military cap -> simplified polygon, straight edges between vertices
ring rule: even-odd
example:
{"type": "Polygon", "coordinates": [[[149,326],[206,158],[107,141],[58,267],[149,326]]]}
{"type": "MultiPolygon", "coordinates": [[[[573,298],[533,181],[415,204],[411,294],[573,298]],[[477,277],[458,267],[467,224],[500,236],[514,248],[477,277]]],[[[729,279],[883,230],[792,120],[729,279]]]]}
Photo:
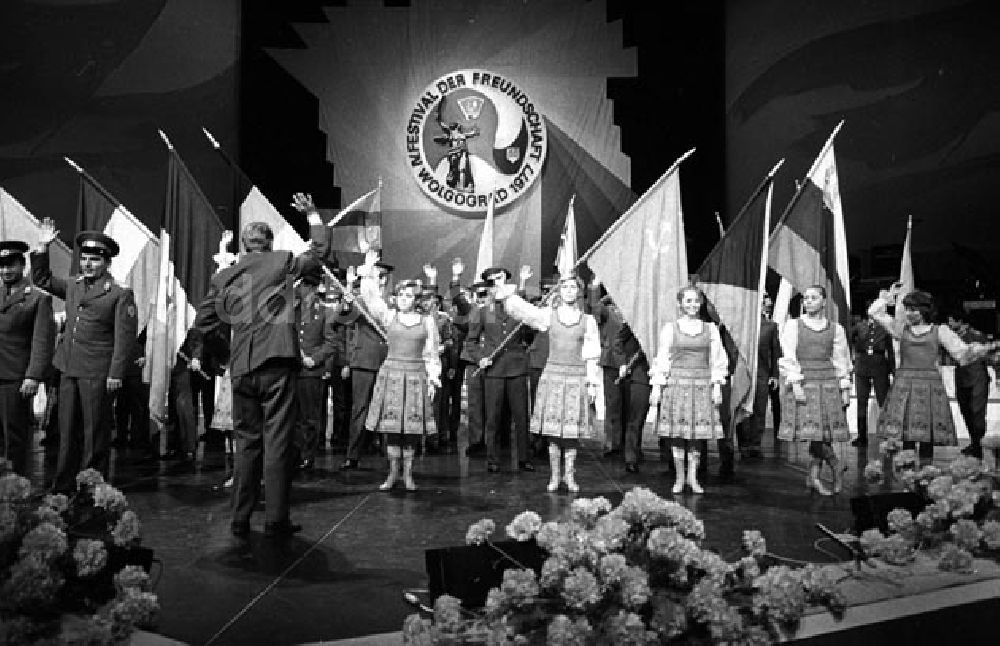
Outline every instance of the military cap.
{"type": "Polygon", "coordinates": [[[490,282],[492,277],[500,273],[504,274],[507,280],[512,279],[512,273],[508,269],[501,267],[492,267],[483,271],[480,276],[483,281],[490,282]]]}
{"type": "Polygon", "coordinates": [[[24,255],[29,249],[29,245],[22,241],[12,240],[0,242],[0,264],[12,264],[19,261],[24,263],[24,255]]]}
{"type": "Polygon", "coordinates": [[[99,254],[109,259],[118,255],[119,251],[119,245],[113,239],[102,232],[98,231],[83,231],[76,236],[75,243],[79,248],[81,252],[99,254]]]}
{"type": "Polygon", "coordinates": [[[470,288],[473,292],[479,295],[485,295],[489,290],[492,285],[488,282],[483,281],[472,284],[470,288]]]}

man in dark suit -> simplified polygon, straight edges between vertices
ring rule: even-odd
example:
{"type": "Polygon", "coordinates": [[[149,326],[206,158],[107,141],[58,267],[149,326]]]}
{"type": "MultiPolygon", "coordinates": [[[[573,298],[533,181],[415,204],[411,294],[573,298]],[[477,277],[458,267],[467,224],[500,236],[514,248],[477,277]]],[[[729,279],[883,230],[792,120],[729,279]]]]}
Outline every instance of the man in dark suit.
{"type": "Polygon", "coordinates": [[[451,297],[453,326],[462,342],[457,349],[459,354],[458,377],[459,401],[461,396],[461,381],[465,381],[467,398],[467,438],[470,444],[466,449],[466,455],[481,455],[486,452],[485,433],[485,389],[484,372],[479,370],[475,357],[480,354],[475,345],[481,345],[481,341],[469,342],[469,324],[474,310],[485,306],[488,300],[490,285],[485,282],[475,282],[467,288],[461,285],[461,277],[465,267],[460,258],[455,258],[452,263],[452,276],[449,285],[449,297],[451,297]]]}
{"type": "MultiPolygon", "coordinates": [[[[986,432],[986,416],[990,379],[985,360],[979,360],[966,365],[958,365],[955,369],[955,388],[956,398],[970,437],[970,445],[961,450],[963,454],[981,459],[983,455],[981,441],[986,432]]],[[[967,313],[961,309],[956,309],[947,314],[947,325],[967,344],[975,342],[988,343],[986,336],[970,326],[967,313]]]]}
{"type": "Polygon", "coordinates": [[[649,363],[636,338],[628,325],[623,323],[613,339],[613,353],[626,359],[619,369],[618,387],[624,384],[627,389],[626,415],[624,419],[625,432],[624,441],[624,456],[626,472],[638,473],[638,458],[641,453],[642,434],[646,417],[648,413],[651,388],[648,375],[649,363]]]}
{"type": "MultiPolygon", "coordinates": [[[[330,414],[326,421],[326,433],[331,448],[347,448],[349,433],[351,401],[351,388],[350,371],[347,354],[347,328],[339,322],[337,316],[342,305],[342,287],[334,284],[328,287],[326,298],[328,308],[332,318],[333,346],[331,354],[328,359],[326,371],[330,395],[330,414]]],[[[333,271],[342,286],[346,278],[346,274],[342,269],[333,271]]]]}
{"type": "Polygon", "coordinates": [[[601,347],[599,362],[603,375],[603,385],[605,412],[604,427],[604,456],[620,455],[623,436],[623,422],[627,414],[626,408],[629,396],[629,381],[619,380],[620,370],[627,360],[615,352],[614,340],[624,323],[619,311],[609,296],[600,297],[601,282],[596,278],[591,282],[588,303],[589,312],[593,315],[598,325],[601,347]]]}
{"type": "Polygon", "coordinates": [[[761,443],[764,432],[768,400],[771,392],[777,389],[779,373],[778,368],[778,360],[781,356],[781,351],[777,324],[767,318],[766,308],[761,317],[756,373],[754,389],[753,414],[739,423],[737,429],[737,437],[742,459],[747,460],[758,460],[762,458],[761,443]]]}
{"type": "Polygon", "coordinates": [[[494,473],[499,472],[499,458],[497,450],[497,436],[507,409],[514,427],[518,466],[523,471],[535,471],[528,457],[528,359],[526,349],[526,331],[519,321],[506,312],[502,303],[495,301],[492,296],[497,286],[512,277],[511,271],[497,267],[485,270],[480,277],[491,286],[491,295],[483,307],[470,310],[469,330],[466,346],[472,358],[484,375],[485,437],[488,471],[494,473]],[[514,336],[504,343],[510,333],[514,336]]]}
{"type": "Polygon", "coordinates": [[[50,270],[48,248],[57,233],[51,220],[45,219],[42,224],[37,252],[31,255],[33,283],[65,301],[66,328],[56,349],[53,364],[62,372],[59,396],[60,449],[53,489],[63,492],[76,491],[75,477],[81,469],[96,468],[107,478],[114,395],[122,386],[137,336],[137,313],[132,290],[117,284],[108,273],[111,259],[119,253],[119,244],[101,232],[85,231],[77,235],[75,242],[79,250],[79,274],[75,279],[53,276],[50,270]]]}
{"type": "Polygon", "coordinates": [[[205,301],[199,305],[195,326],[207,335],[226,325],[231,327],[230,371],[233,388],[233,422],[236,447],[236,459],[231,530],[235,536],[244,536],[250,532],[250,517],[260,495],[261,473],[263,469],[266,516],[264,531],[266,536],[291,535],[302,528],[289,520],[290,460],[297,409],[296,384],[301,355],[294,311],[294,280],[315,269],[329,253],[329,237],[310,196],[298,193],[293,196],[293,207],[306,214],[310,226],[311,248],[298,258],[286,251],[272,251],[274,235],[267,223],[255,222],[245,225],[241,235],[244,253],[234,265],[217,273],[212,279],[205,301]]]}
{"type": "MultiPolygon", "coordinates": [[[[378,371],[388,354],[388,347],[386,339],[373,323],[362,314],[363,303],[356,299],[350,304],[344,304],[337,316],[336,321],[348,327],[347,334],[348,371],[351,382],[351,406],[349,443],[341,470],[355,470],[359,468],[359,458],[367,432],[365,425],[378,371]]],[[[379,284],[384,293],[385,286],[394,267],[378,261],[375,266],[379,269],[379,284]]],[[[352,278],[352,288],[355,282],[352,278]]]]}
{"type": "Polygon", "coordinates": [[[335,312],[324,303],[325,289],[321,290],[322,282],[321,267],[317,265],[302,275],[301,280],[295,291],[295,315],[298,329],[301,363],[297,379],[297,390],[299,410],[295,441],[298,451],[298,468],[302,470],[312,469],[320,440],[325,404],[323,376],[336,345],[335,312]]]}
{"type": "MultiPolygon", "coordinates": [[[[892,338],[886,330],[867,315],[852,329],[851,340],[857,400],[857,421],[858,435],[851,445],[863,447],[867,445],[867,437],[868,405],[871,392],[874,387],[876,400],[880,408],[884,405],[890,385],[890,376],[894,373],[895,363],[892,338]]],[[[866,305],[865,312],[870,305],[870,300],[866,305]]]]}
{"type": "Polygon", "coordinates": [[[0,245],[0,359],[0,449],[18,474],[27,475],[31,445],[31,402],[48,373],[53,351],[54,327],[51,295],[31,286],[24,275],[25,255],[30,246],[20,241],[2,241],[0,245]]]}

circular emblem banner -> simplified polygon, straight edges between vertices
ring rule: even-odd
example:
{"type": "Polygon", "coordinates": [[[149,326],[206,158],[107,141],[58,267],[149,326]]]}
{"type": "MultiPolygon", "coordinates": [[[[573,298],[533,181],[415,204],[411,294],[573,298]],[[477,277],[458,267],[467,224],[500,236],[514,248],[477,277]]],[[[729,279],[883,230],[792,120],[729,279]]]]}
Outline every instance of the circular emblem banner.
{"type": "Polygon", "coordinates": [[[496,209],[516,201],[540,176],[547,149],[547,136],[544,121],[536,106],[516,82],[502,75],[479,69],[466,69],[448,73],[429,84],[414,105],[406,125],[406,150],[412,175],[426,195],[446,209],[470,213],[486,211],[491,193],[496,209]]]}

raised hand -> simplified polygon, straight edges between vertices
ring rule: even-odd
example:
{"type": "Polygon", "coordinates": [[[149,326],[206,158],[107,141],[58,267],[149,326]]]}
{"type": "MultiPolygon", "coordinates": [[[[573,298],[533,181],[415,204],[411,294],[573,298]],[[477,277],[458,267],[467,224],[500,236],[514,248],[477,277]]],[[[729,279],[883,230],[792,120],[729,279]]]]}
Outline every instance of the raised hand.
{"type": "Polygon", "coordinates": [[[463,262],[461,258],[456,258],[452,262],[452,266],[451,264],[453,278],[458,279],[464,271],[465,267],[463,262]]]}
{"type": "Polygon", "coordinates": [[[365,254],[365,261],[364,266],[370,270],[374,268],[375,264],[379,261],[380,257],[378,250],[373,249],[369,248],[365,254]]]}
{"type": "Polygon", "coordinates": [[[437,284],[437,275],[438,273],[437,268],[429,264],[425,264],[423,267],[423,271],[428,280],[428,284],[433,285],[437,284]]]}
{"type": "Polygon", "coordinates": [[[228,250],[228,246],[233,241],[234,235],[232,230],[224,230],[221,235],[219,245],[219,254],[226,253],[228,250]]]}
{"type": "Polygon", "coordinates": [[[312,196],[307,193],[297,192],[293,194],[292,199],[291,206],[301,213],[305,214],[316,211],[312,196]]]}
{"type": "Polygon", "coordinates": [[[345,285],[349,290],[357,278],[356,268],[352,265],[347,268],[345,277],[346,285],[345,285]]]}
{"type": "Polygon", "coordinates": [[[520,281],[523,283],[530,279],[533,275],[530,265],[524,265],[520,268],[519,277],[520,281]]]}
{"type": "Polygon", "coordinates": [[[55,227],[55,223],[51,218],[45,217],[41,222],[39,229],[38,242],[39,247],[46,248],[57,236],[59,232],[55,227]]]}

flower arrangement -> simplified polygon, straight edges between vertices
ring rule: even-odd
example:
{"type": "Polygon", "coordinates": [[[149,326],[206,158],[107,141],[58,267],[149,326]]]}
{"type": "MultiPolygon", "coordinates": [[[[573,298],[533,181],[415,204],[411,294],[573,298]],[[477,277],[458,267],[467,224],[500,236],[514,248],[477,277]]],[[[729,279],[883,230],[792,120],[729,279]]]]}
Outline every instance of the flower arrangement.
{"type": "Polygon", "coordinates": [[[43,643],[118,644],[126,641],[135,628],[149,626],[155,621],[158,610],[157,597],[151,593],[149,577],[142,567],[121,564],[120,553],[132,551],[139,547],[142,527],[122,492],[104,482],[99,472],[87,469],[77,476],[78,491],[72,495],[34,493],[28,480],[12,472],[8,462],[0,460],[0,582],[0,643],[23,644],[43,643]],[[67,636],[63,620],[66,612],[85,613],[90,618],[67,636]]]}
{"type": "Polygon", "coordinates": [[[880,448],[886,466],[866,470],[865,475],[872,484],[883,483],[889,474],[900,481],[904,488],[915,493],[926,502],[926,507],[915,516],[909,510],[894,508],[887,516],[888,536],[877,529],[866,530],[860,538],[860,545],[866,554],[895,565],[905,564],[913,560],[919,551],[936,559],[942,571],[971,572],[974,556],[997,556],[1000,548],[1000,492],[994,491],[989,471],[976,457],[961,456],[944,468],[933,465],[920,466],[916,453],[911,450],[903,450],[900,443],[891,439],[883,442],[880,448]]]}
{"type": "MultiPolygon", "coordinates": [[[[465,610],[458,599],[444,594],[435,601],[432,618],[414,614],[404,621],[404,644],[460,644],[464,643],[581,645],[600,644],[654,644],[672,640],[742,644],[767,644],[794,630],[808,605],[820,604],[839,614],[846,604],[838,586],[840,575],[830,568],[813,565],[797,568],[777,564],[777,558],[768,553],[764,537],[757,531],[744,531],[741,557],[733,563],[704,547],[705,525],[689,510],[644,488],[634,488],[616,508],[605,498],[575,499],[565,522],[543,522],[536,512],[522,512],[505,527],[509,539],[535,542],[548,555],[539,572],[521,566],[505,570],[501,584],[489,591],[483,611],[465,610]]],[[[486,518],[468,528],[467,544],[487,545],[514,561],[489,539],[497,524],[486,518]]]]}

